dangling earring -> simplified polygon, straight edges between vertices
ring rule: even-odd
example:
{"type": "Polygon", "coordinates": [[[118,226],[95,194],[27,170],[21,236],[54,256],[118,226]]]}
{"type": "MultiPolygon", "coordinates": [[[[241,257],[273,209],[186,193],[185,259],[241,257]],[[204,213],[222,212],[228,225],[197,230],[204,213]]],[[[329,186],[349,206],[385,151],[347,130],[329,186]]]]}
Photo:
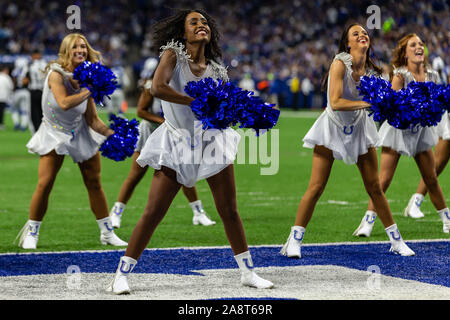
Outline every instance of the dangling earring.
{"type": "Polygon", "coordinates": [[[351,48],[350,47],[349,45],[347,48],[347,53],[349,53],[351,48]]]}

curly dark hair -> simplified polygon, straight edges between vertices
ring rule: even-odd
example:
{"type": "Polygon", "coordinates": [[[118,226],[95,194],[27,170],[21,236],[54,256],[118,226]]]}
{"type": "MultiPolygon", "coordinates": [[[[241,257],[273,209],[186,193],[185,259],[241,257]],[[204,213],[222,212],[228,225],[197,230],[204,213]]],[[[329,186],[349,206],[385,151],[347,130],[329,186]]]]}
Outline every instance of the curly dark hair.
{"type": "Polygon", "coordinates": [[[209,43],[205,47],[205,56],[207,60],[212,60],[219,63],[222,58],[222,51],[218,44],[220,38],[220,34],[217,27],[216,21],[202,9],[177,9],[175,13],[172,16],[162,19],[152,26],[153,32],[153,36],[155,43],[155,48],[158,53],[161,46],[165,45],[172,40],[179,41],[185,45],[186,40],[184,38],[186,16],[193,12],[198,12],[206,18],[211,31],[211,38],[209,43]]]}

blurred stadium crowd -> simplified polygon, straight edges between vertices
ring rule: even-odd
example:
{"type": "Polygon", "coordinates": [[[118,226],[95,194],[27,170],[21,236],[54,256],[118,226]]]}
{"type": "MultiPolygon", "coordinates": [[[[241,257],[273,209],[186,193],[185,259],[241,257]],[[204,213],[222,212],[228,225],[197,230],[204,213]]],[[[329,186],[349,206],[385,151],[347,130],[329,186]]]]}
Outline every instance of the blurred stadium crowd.
{"type": "Polygon", "coordinates": [[[108,66],[123,66],[128,80],[124,87],[128,100],[135,102],[137,98],[137,84],[140,78],[151,72],[157,58],[157,53],[153,47],[151,27],[156,21],[171,14],[170,8],[203,8],[217,20],[222,36],[221,43],[224,54],[223,58],[231,79],[247,89],[256,91],[270,101],[275,102],[281,107],[324,107],[326,102],[320,87],[321,79],[327,71],[332,58],[336,54],[339,37],[345,25],[352,20],[365,25],[370,13],[365,13],[368,6],[375,4],[381,8],[381,29],[369,30],[379,66],[386,68],[397,40],[406,33],[415,32],[425,41],[432,66],[440,72],[443,81],[447,82],[450,71],[450,56],[449,47],[450,31],[449,2],[445,0],[417,1],[409,0],[368,1],[352,0],[345,1],[325,0],[304,1],[298,0],[229,0],[225,1],[149,0],[78,1],[26,0],[1,0],[0,5],[0,62],[12,63],[17,56],[23,55],[28,56],[36,49],[42,52],[46,59],[54,58],[62,39],[68,32],[66,21],[69,15],[66,10],[69,5],[78,5],[81,10],[81,30],[76,30],[86,35],[93,47],[101,51],[108,66]]]}

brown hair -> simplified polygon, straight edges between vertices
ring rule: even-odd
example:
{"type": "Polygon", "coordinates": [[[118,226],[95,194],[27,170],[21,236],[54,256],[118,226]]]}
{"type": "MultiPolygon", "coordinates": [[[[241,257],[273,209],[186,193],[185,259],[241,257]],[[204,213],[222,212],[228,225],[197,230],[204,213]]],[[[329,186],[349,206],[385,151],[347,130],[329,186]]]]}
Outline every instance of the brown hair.
{"type": "MultiPolygon", "coordinates": [[[[398,68],[403,66],[407,66],[406,52],[406,48],[409,40],[413,37],[418,37],[416,33],[411,33],[402,37],[398,42],[396,47],[393,52],[393,57],[390,66],[389,65],[390,69],[389,76],[391,81],[393,77],[393,69],[398,68]]],[[[429,65],[428,58],[429,57],[425,56],[424,61],[424,66],[425,68],[429,65]]]]}
{"type": "MultiPolygon", "coordinates": [[[[354,26],[361,26],[362,28],[362,25],[358,23],[351,23],[346,27],[341,36],[339,43],[338,53],[344,52],[349,53],[350,53],[350,49],[348,46],[348,34],[350,29],[354,26]]],[[[366,53],[366,58],[365,67],[373,69],[376,73],[381,74],[382,72],[381,68],[376,65],[373,61],[371,57],[373,49],[371,42],[366,53]]],[[[324,77],[322,81],[322,90],[326,91],[328,78],[329,74],[329,70],[326,75],[324,77]]]]}

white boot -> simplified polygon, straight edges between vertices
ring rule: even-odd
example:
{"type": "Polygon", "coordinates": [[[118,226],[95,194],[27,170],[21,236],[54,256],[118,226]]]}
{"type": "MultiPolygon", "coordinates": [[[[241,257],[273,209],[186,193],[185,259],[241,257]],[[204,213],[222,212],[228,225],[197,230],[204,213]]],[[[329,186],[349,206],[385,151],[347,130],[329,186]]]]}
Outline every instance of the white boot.
{"type": "Polygon", "coordinates": [[[115,246],[127,246],[128,244],[120,239],[117,235],[115,235],[112,225],[110,217],[108,215],[108,217],[98,220],[97,221],[98,224],[101,232],[100,240],[103,245],[107,245],[107,244],[115,246]]]}
{"type": "Polygon", "coordinates": [[[39,236],[39,231],[41,223],[41,221],[28,220],[17,236],[16,239],[20,236],[19,244],[18,245],[24,249],[36,249],[39,236]]]}
{"type": "Polygon", "coordinates": [[[376,212],[369,210],[367,210],[363,218],[362,219],[360,224],[358,228],[354,231],[353,235],[355,236],[364,237],[370,237],[374,224],[375,220],[377,216],[376,212]]]}
{"type": "Polygon", "coordinates": [[[409,217],[417,219],[422,217],[423,219],[424,215],[420,209],[420,207],[424,199],[423,195],[418,193],[414,193],[411,197],[407,206],[404,210],[403,215],[406,217],[410,216],[409,217]]]}
{"type": "Polygon", "coordinates": [[[214,225],[217,223],[216,222],[210,219],[206,214],[206,213],[203,208],[201,200],[198,200],[193,202],[189,203],[193,211],[194,216],[193,217],[193,224],[196,225],[202,225],[207,226],[214,225]]]}
{"type": "Polygon", "coordinates": [[[273,288],[273,283],[260,277],[254,272],[254,268],[252,259],[249,251],[247,251],[242,253],[235,256],[235,259],[241,271],[241,283],[242,285],[256,288],[261,289],[266,289],[273,288]]]}
{"type": "Polygon", "coordinates": [[[285,244],[282,248],[280,252],[281,254],[290,258],[301,258],[301,246],[305,231],[305,228],[300,226],[293,226],[292,228],[291,226],[291,231],[286,243],[285,244]]]}
{"type": "Polygon", "coordinates": [[[391,245],[390,252],[393,252],[402,256],[411,256],[415,255],[415,252],[410,249],[403,240],[399,231],[396,224],[394,224],[385,229],[385,230],[391,242],[391,245]]]}
{"type": "Polygon", "coordinates": [[[443,223],[443,232],[445,233],[449,233],[450,231],[450,217],[449,208],[445,208],[443,209],[438,211],[438,213],[440,216],[443,223]]]}
{"type": "Polygon", "coordinates": [[[131,272],[137,264],[137,261],[131,257],[123,256],[121,258],[114,278],[106,290],[107,292],[111,292],[118,295],[123,294],[130,294],[130,289],[128,283],[128,279],[127,277],[131,272]]]}
{"type": "Polygon", "coordinates": [[[126,206],[127,205],[121,202],[115,202],[115,203],[110,212],[110,216],[113,228],[120,228],[122,215],[124,210],[126,206]]]}

